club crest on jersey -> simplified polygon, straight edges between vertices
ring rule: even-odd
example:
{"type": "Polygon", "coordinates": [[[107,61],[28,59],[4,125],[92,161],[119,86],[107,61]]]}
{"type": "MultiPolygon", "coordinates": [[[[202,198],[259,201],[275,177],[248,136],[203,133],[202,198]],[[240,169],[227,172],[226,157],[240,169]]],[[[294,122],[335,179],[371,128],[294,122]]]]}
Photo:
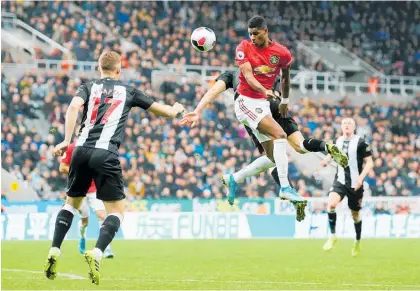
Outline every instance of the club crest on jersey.
{"type": "Polygon", "coordinates": [[[260,114],[264,111],[260,108],[256,108],[255,111],[260,114]]]}
{"type": "Polygon", "coordinates": [[[279,56],[275,55],[272,55],[270,58],[270,63],[274,65],[277,65],[279,61],[279,56]]]}
{"type": "Polygon", "coordinates": [[[245,56],[243,51],[238,51],[237,54],[237,59],[242,60],[243,60],[245,56]]]}

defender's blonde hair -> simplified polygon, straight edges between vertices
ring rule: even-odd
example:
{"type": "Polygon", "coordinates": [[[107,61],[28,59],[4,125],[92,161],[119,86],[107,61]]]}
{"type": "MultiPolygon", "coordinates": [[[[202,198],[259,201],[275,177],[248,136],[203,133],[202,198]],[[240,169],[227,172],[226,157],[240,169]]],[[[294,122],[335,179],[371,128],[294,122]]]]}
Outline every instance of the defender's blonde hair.
{"type": "Polygon", "coordinates": [[[99,65],[103,72],[104,71],[113,71],[120,68],[121,66],[121,57],[117,52],[113,51],[107,51],[103,53],[102,53],[99,59],[99,65]]]}

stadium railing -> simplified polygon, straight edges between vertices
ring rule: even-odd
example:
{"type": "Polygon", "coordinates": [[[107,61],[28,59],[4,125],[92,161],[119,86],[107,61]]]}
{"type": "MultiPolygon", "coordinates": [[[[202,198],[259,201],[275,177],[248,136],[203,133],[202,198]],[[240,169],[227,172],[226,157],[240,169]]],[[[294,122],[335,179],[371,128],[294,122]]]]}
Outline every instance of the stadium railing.
{"type": "MultiPolygon", "coordinates": [[[[357,96],[361,96],[366,94],[377,95],[383,94],[387,96],[400,95],[404,97],[409,96],[413,96],[420,91],[420,77],[394,76],[386,76],[377,84],[377,92],[369,92],[370,84],[362,82],[348,82],[344,80],[344,74],[341,72],[320,72],[308,70],[300,70],[302,71],[291,70],[292,84],[305,94],[310,92],[316,94],[322,91],[328,94],[334,91],[338,92],[342,95],[349,93],[353,93],[357,96]]],[[[97,74],[97,62],[85,62],[69,60],[47,60],[35,60],[33,64],[2,64],[4,69],[17,69],[21,71],[33,69],[38,69],[55,70],[53,69],[66,70],[81,73],[86,73],[97,74]]],[[[238,68],[232,67],[206,66],[194,65],[177,65],[171,64],[167,66],[167,72],[180,73],[194,73],[200,78],[202,83],[215,79],[216,74],[222,73],[226,71],[234,71],[238,68]]],[[[132,69],[122,69],[122,76],[126,80],[138,78],[138,73],[132,69]]]]}
{"type": "MultiPolygon", "coordinates": [[[[334,91],[339,91],[342,96],[348,93],[355,93],[358,97],[369,92],[370,83],[365,82],[348,82],[344,80],[344,73],[340,72],[322,72],[307,70],[295,71],[297,70],[291,70],[292,85],[298,86],[300,91],[304,93],[311,91],[315,94],[322,90],[327,93],[334,91]]],[[[394,76],[385,76],[379,83],[377,93],[372,92],[371,95],[385,94],[389,96],[396,95],[400,95],[404,96],[413,95],[420,91],[420,77],[394,76]]],[[[203,66],[197,65],[169,65],[167,66],[171,71],[180,73],[195,72],[201,76],[202,82],[214,79],[213,73],[218,72],[222,73],[226,71],[234,71],[238,68],[231,67],[203,66]]]]}
{"type": "MultiPolygon", "coordinates": [[[[337,70],[337,65],[324,59],[321,55],[312,50],[311,47],[318,46],[324,47],[328,47],[345,55],[353,59],[354,61],[354,65],[360,66],[367,71],[377,76],[382,78],[386,77],[385,75],[369,64],[358,57],[354,54],[337,43],[333,42],[304,41],[298,41],[298,49],[302,50],[307,54],[311,55],[314,59],[318,59],[322,58],[322,62],[333,70],[337,70]]],[[[350,70],[352,68],[346,68],[350,70]]]]}
{"type": "Polygon", "coordinates": [[[60,50],[65,58],[69,58],[71,55],[69,50],[61,45],[54,41],[50,38],[33,28],[22,21],[16,18],[16,14],[10,13],[2,12],[1,17],[2,29],[6,27],[10,27],[14,29],[20,29],[24,31],[30,35],[34,41],[37,40],[42,42],[53,48],[60,50]]]}
{"type": "MultiPolygon", "coordinates": [[[[53,60],[41,59],[39,60],[34,60],[34,62],[30,64],[10,63],[2,63],[3,69],[7,71],[7,73],[12,75],[21,74],[28,70],[36,69],[36,71],[42,73],[44,69],[46,73],[50,73],[55,70],[58,70],[62,72],[68,72],[87,75],[90,77],[99,77],[98,62],[81,61],[67,60],[53,60]]],[[[122,69],[122,79],[135,79],[139,77],[137,72],[133,69],[122,69]]]]}

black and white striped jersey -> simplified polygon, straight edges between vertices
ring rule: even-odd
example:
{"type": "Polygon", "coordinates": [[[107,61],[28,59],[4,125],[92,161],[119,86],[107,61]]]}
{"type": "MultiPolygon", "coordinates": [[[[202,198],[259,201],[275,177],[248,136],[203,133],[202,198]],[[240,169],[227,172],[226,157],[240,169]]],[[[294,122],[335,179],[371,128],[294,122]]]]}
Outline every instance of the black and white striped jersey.
{"type": "Polygon", "coordinates": [[[361,173],[363,169],[363,164],[364,158],[371,156],[372,154],[371,148],[363,138],[357,135],[353,135],[349,140],[345,140],[344,136],[340,136],[335,142],[339,149],[348,155],[349,161],[349,165],[346,169],[337,165],[337,172],[334,180],[351,188],[356,188],[358,178],[361,173]]]}
{"type": "Polygon", "coordinates": [[[83,98],[85,101],[81,127],[79,137],[75,146],[81,146],[93,148],[101,148],[118,154],[118,149],[124,137],[127,118],[132,107],[140,107],[146,110],[154,103],[154,100],[141,91],[130,86],[124,84],[120,81],[109,78],[103,78],[103,79],[92,81],[82,85],[78,89],[75,96],[83,98]]]}

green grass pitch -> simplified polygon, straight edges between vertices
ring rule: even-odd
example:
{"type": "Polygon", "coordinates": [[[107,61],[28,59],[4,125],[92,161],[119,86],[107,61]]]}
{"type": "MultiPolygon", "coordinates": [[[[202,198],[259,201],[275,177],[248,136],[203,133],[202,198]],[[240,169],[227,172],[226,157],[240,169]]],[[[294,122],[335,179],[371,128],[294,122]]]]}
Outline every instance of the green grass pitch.
{"type": "MultiPolygon", "coordinates": [[[[130,241],[118,240],[113,243],[113,249],[117,257],[111,260],[103,260],[101,267],[101,282],[99,286],[93,285],[87,278],[87,267],[82,256],[77,253],[77,241],[64,241],[62,255],[58,264],[59,276],[53,281],[47,280],[42,273],[44,263],[50,243],[45,241],[2,242],[2,276],[1,281],[3,290],[111,290],[169,290],[241,290],[263,289],[270,290],[279,289],[320,290],[333,289],[382,290],[395,289],[413,290],[420,289],[420,239],[412,239],[366,240],[362,241],[362,254],[354,259],[351,255],[352,240],[340,240],[335,248],[329,252],[322,251],[323,240],[296,240],[178,240],[156,241],[130,241]]],[[[88,247],[93,247],[94,241],[89,241],[88,247]]]]}

